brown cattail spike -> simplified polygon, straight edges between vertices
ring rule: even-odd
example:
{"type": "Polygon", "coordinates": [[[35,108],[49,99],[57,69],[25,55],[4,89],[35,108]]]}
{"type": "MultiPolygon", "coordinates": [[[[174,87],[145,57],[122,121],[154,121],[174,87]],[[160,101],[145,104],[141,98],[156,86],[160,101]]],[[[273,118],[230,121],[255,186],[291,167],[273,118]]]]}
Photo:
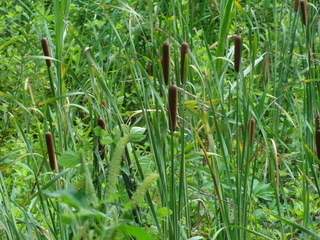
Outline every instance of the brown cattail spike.
{"type": "Polygon", "coordinates": [[[301,11],[302,23],[305,25],[307,25],[308,20],[306,19],[308,19],[307,10],[307,4],[305,0],[301,0],[300,3],[301,11]]]}
{"type": "Polygon", "coordinates": [[[249,131],[250,137],[250,146],[254,145],[253,144],[255,130],[255,126],[256,122],[254,118],[251,118],[249,121],[249,129],[250,133],[249,131]]]}
{"type": "Polygon", "coordinates": [[[47,148],[48,156],[49,158],[49,162],[51,170],[58,170],[56,158],[55,154],[53,138],[51,132],[46,132],[45,136],[47,148]]]}
{"type": "Polygon", "coordinates": [[[297,12],[299,5],[299,0],[294,0],[294,4],[293,9],[296,13],[297,12]]]}
{"type": "Polygon", "coordinates": [[[162,46],[163,55],[162,58],[162,65],[164,80],[165,84],[168,85],[169,81],[169,75],[170,57],[170,53],[169,44],[168,42],[164,42],[162,46]]]}
{"type": "Polygon", "coordinates": [[[104,98],[101,102],[102,105],[105,109],[107,107],[107,103],[105,99],[104,98]]]}
{"type": "Polygon", "coordinates": [[[175,86],[171,85],[168,90],[168,94],[169,112],[169,123],[170,129],[173,133],[176,129],[177,117],[177,90],[175,86]]]}
{"type": "Polygon", "coordinates": [[[188,54],[188,50],[189,46],[188,43],[184,42],[181,45],[181,54],[180,71],[180,75],[181,79],[180,81],[182,84],[186,81],[184,81],[185,75],[184,77],[185,69],[185,63],[186,55],[188,54]]]}
{"type": "MultiPolygon", "coordinates": [[[[49,57],[50,57],[50,54],[48,42],[46,38],[42,38],[41,43],[42,43],[42,47],[44,55],[44,56],[49,57]]],[[[44,60],[46,61],[46,63],[47,67],[51,67],[51,60],[49,59],[44,60]]]]}
{"type": "MultiPolygon", "coordinates": [[[[105,158],[105,146],[100,143],[100,140],[99,142],[99,150],[100,156],[102,160],[105,158]]],[[[104,130],[106,130],[106,126],[104,120],[100,118],[99,118],[97,122],[97,125],[101,127],[104,130]]]]}
{"type": "Polygon", "coordinates": [[[241,36],[237,36],[235,37],[234,50],[234,71],[238,73],[240,69],[241,58],[242,44],[242,40],[241,36]]]}

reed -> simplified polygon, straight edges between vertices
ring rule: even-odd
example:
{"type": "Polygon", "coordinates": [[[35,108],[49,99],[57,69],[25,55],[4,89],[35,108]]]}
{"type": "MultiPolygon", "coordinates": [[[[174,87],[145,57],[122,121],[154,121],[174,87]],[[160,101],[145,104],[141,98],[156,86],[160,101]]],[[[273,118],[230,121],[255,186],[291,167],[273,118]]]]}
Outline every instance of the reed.
{"type": "Polygon", "coordinates": [[[315,132],[315,136],[316,150],[318,159],[320,160],[320,128],[317,128],[315,132]]]}
{"type": "Polygon", "coordinates": [[[170,47],[168,42],[164,42],[162,46],[162,64],[163,74],[165,85],[168,85],[169,83],[169,79],[170,61],[170,47]]]}
{"type": "MultiPolygon", "coordinates": [[[[101,160],[103,160],[105,157],[105,146],[101,144],[100,139],[99,140],[99,144],[98,148],[101,160]]],[[[98,118],[97,123],[97,125],[101,127],[101,129],[105,130],[104,131],[106,130],[106,126],[104,120],[102,118],[98,118]]]]}

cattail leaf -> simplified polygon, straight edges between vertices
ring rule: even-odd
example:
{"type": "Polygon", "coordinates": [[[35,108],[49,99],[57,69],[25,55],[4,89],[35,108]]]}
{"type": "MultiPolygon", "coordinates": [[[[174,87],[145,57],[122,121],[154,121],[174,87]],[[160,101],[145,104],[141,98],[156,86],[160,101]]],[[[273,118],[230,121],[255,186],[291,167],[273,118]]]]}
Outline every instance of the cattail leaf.
{"type": "Polygon", "coordinates": [[[320,129],[318,129],[320,128],[316,129],[315,134],[315,138],[316,146],[317,156],[320,161],[320,129]]]}
{"type": "Polygon", "coordinates": [[[83,95],[86,93],[80,92],[73,92],[75,93],[70,93],[61,95],[56,97],[50,98],[46,100],[36,104],[38,105],[36,106],[39,106],[53,102],[57,101],[58,100],[73,96],[78,95],[83,95]]]}

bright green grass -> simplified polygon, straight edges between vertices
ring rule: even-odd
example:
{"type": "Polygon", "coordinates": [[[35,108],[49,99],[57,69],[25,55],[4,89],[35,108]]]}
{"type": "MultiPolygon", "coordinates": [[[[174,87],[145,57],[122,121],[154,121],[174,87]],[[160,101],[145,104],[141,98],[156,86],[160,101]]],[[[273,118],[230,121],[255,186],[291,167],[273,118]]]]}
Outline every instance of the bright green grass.
{"type": "Polygon", "coordinates": [[[0,57],[1,61],[0,102],[0,162],[1,166],[0,183],[1,192],[0,239],[175,239],[319,239],[319,163],[314,144],[315,119],[319,106],[319,7],[317,1],[308,1],[308,25],[302,25],[300,5],[298,12],[293,11],[294,1],[235,1],[231,0],[203,1],[107,1],[99,3],[92,1],[53,0],[44,5],[38,1],[2,1],[0,11],[4,17],[0,21],[0,57]],[[178,123],[176,132],[169,131],[167,86],[164,86],[161,64],[162,48],[164,40],[170,43],[170,80],[178,89],[178,123]],[[53,133],[59,171],[51,172],[48,162],[44,134],[49,131],[53,133]],[[234,36],[240,35],[243,41],[240,73],[233,72],[234,36]],[[182,41],[189,43],[184,83],[180,83],[180,49],[182,41]],[[46,67],[40,40],[45,36],[49,42],[53,65],[50,69],[46,67]],[[98,145],[105,145],[106,157],[102,160],[98,145]],[[106,131],[96,126],[99,118],[105,121],[106,131]],[[253,118],[255,123],[253,139],[250,123],[253,118]]]}

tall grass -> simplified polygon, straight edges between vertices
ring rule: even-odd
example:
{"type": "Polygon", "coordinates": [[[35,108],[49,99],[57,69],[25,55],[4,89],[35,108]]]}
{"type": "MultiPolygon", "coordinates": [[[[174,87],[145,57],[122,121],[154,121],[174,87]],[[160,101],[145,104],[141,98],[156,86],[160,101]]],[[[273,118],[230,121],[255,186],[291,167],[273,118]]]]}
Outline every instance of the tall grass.
{"type": "MultiPolygon", "coordinates": [[[[56,1],[45,7],[18,2],[30,16],[31,27],[38,36],[20,34],[30,47],[25,59],[33,63],[42,83],[36,87],[34,81],[26,80],[24,90],[0,89],[1,110],[9,113],[4,125],[16,131],[10,135],[20,146],[5,145],[1,159],[1,196],[0,235],[5,239],[242,239],[258,239],[319,238],[318,221],[319,166],[318,125],[314,120],[318,113],[319,104],[318,79],[318,37],[319,13],[315,3],[311,1],[258,1],[145,1],[111,1],[105,3],[66,1],[56,1]]],[[[7,41],[0,49],[14,43],[7,41]]]]}

